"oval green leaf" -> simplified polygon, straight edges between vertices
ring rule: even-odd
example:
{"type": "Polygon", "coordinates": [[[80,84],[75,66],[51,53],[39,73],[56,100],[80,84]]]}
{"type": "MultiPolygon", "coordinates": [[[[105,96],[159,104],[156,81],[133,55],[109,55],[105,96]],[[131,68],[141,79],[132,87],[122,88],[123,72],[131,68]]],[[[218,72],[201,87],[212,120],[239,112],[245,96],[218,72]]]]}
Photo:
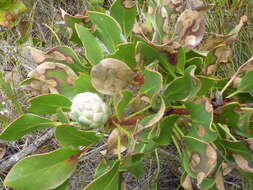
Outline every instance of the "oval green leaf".
{"type": "Polygon", "coordinates": [[[83,189],[86,190],[96,190],[101,189],[106,190],[119,189],[119,172],[120,162],[118,161],[116,161],[113,166],[110,170],[94,180],[88,186],[83,189]]]}
{"type": "Polygon", "coordinates": [[[14,141],[18,139],[27,134],[39,129],[42,129],[56,126],[59,124],[58,123],[46,118],[41,117],[33,114],[25,114],[23,115],[14,121],[0,134],[0,138],[1,140],[14,141]]]}
{"type": "Polygon", "coordinates": [[[95,132],[89,131],[85,131],[79,130],[71,126],[60,126],[56,128],[55,132],[55,136],[58,142],[63,146],[68,147],[68,146],[71,147],[86,146],[96,142],[100,140],[102,138],[98,136],[97,136],[95,132]]]}
{"type": "Polygon", "coordinates": [[[76,149],[63,148],[49,153],[38,155],[31,156],[24,159],[17,163],[10,171],[4,181],[5,185],[11,187],[15,189],[35,190],[46,190],[50,189],[55,188],[60,185],[70,177],[74,171],[78,162],[78,155],[80,151],[76,149]]]}
{"type": "Polygon", "coordinates": [[[75,27],[77,33],[83,45],[84,50],[87,58],[90,62],[91,63],[95,65],[95,64],[99,63],[99,61],[103,59],[103,51],[99,45],[98,41],[96,39],[88,29],[83,26],[76,24],[75,27]]]}
{"type": "Polygon", "coordinates": [[[29,112],[37,114],[51,114],[56,113],[58,108],[62,108],[63,111],[70,111],[70,108],[72,103],[69,99],[64,96],[56,94],[50,94],[46,95],[38,96],[36,97],[31,99],[30,101],[31,105],[28,109],[29,112]]]}

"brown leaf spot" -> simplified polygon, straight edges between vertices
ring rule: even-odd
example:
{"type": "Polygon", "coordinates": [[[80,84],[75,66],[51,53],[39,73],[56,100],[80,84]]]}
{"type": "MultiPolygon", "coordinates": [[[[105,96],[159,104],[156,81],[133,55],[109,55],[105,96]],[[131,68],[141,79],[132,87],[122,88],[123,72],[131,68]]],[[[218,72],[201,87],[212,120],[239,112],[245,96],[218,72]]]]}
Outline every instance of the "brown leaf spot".
{"type": "Polygon", "coordinates": [[[206,150],[206,155],[208,159],[207,161],[207,165],[210,167],[215,166],[217,161],[217,154],[215,150],[211,145],[207,145],[206,150]]]}
{"type": "Polygon", "coordinates": [[[129,9],[133,8],[136,4],[135,0],[122,0],[122,6],[125,8],[129,9]]]}
{"type": "Polygon", "coordinates": [[[201,172],[197,174],[197,186],[200,187],[200,185],[205,178],[206,178],[206,174],[203,172],[201,172]]]}
{"type": "Polygon", "coordinates": [[[245,140],[249,147],[252,152],[253,150],[253,138],[252,138],[245,140]]]}
{"type": "Polygon", "coordinates": [[[201,159],[199,154],[195,152],[193,153],[192,154],[190,161],[190,166],[192,171],[195,172],[196,172],[196,168],[200,163],[201,159]]]}
{"type": "Polygon", "coordinates": [[[230,165],[224,162],[222,162],[222,172],[225,177],[227,175],[233,170],[233,166],[230,165]]]}
{"type": "Polygon", "coordinates": [[[221,171],[220,171],[216,173],[215,178],[216,186],[218,190],[225,190],[224,181],[223,176],[221,171]]]}
{"type": "Polygon", "coordinates": [[[200,125],[197,127],[198,129],[197,128],[198,132],[198,136],[200,137],[204,137],[205,135],[205,128],[201,125],[200,125]]]}
{"type": "Polygon", "coordinates": [[[182,187],[186,190],[192,190],[192,186],[191,177],[188,175],[187,175],[184,180],[182,184],[182,187]]]}
{"type": "Polygon", "coordinates": [[[208,113],[212,113],[213,111],[213,107],[211,103],[207,100],[205,102],[205,109],[208,113]]]}

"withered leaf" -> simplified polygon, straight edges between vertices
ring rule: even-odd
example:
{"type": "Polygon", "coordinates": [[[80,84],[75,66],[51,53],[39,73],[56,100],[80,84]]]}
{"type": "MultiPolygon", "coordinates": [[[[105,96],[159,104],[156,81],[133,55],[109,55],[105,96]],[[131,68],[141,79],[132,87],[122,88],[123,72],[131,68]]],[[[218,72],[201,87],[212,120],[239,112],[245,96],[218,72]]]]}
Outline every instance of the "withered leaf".
{"type": "Polygon", "coordinates": [[[122,132],[117,128],[115,128],[111,133],[107,141],[107,149],[106,153],[109,154],[116,154],[124,152],[127,148],[128,144],[128,139],[127,135],[122,132]]]}
{"type": "Polygon", "coordinates": [[[177,21],[173,37],[173,40],[179,42],[183,47],[191,49],[197,46],[201,41],[204,35],[205,30],[205,26],[203,14],[204,14],[205,10],[197,11],[199,10],[186,9],[179,17],[177,21]]]}
{"type": "Polygon", "coordinates": [[[239,32],[244,24],[245,23],[247,22],[247,18],[246,16],[242,16],[239,23],[235,28],[235,29],[230,32],[230,33],[226,35],[216,34],[211,35],[203,44],[202,49],[203,50],[207,51],[211,50],[216,47],[222,44],[227,45],[231,44],[231,43],[235,42],[235,41],[237,37],[239,32]]]}
{"type": "Polygon", "coordinates": [[[192,186],[191,177],[188,175],[187,175],[184,180],[182,184],[182,187],[186,190],[192,190],[192,186]]]}
{"type": "Polygon", "coordinates": [[[250,167],[248,162],[247,160],[243,158],[243,156],[237,154],[233,154],[233,158],[234,158],[239,168],[246,172],[248,172],[253,173],[253,168],[250,167]]]}
{"type": "Polygon", "coordinates": [[[129,84],[130,84],[132,80],[134,77],[134,72],[123,62],[119,60],[112,58],[108,58],[104,59],[98,64],[92,67],[91,74],[90,72],[91,78],[91,80],[92,84],[97,91],[103,94],[109,95],[113,95],[118,93],[129,84]]]}
{"type": "Polygon", "coordinates": [[[30,87],[34,90],[38,92],[38,94],[52,93],[56,93],[57,94],[61,93],[64,87],[68,86],[72,86],[77,78],[77,75],[67,66],[59,63],[45,62],[41,64],[35,69],[28,74],[28,77],[37,80],[32,80],[30,84],[30,87]]]}
{"type": "Polygon", "coordinates": [[[122,0],[122,4],[124,8],[130,9],[134,7],[136,4],[135,0],[122,0]]]}
{"type": "Polygon", "coordinates": [[[217,189],[220,190],[225,190],[224,181],[223,175],[221,171],[218,171],[215,176],[215,180],[217,189]]]}

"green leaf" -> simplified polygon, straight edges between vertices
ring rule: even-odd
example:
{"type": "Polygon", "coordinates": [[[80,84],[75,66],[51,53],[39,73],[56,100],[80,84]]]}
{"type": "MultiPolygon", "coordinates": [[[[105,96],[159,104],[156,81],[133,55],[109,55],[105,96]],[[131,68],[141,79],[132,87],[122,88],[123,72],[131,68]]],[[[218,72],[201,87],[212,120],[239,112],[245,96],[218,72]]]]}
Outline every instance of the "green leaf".
{"type": "Polygon", "coordinates": [[[127,90],[123,90],[121,93],[122,96],[119,102],[117,103],[116,110],[117,115],[120,120],[123,118],[123,115],[125,107],[127,106],[132,99],[133,98],[133,94],[132,92],[127,90]]]}
{"type": "Polygon", "coordinates": [[[78,78],[75,82],[74,84],[74,88],[75,88],[77,93],[88,92],[96,92],[96,91],[92,85],[91,80],[91,79],[90,75],[84,73],[80,73],[79,77],[78,78]]]}
{"type": "Polygon", "coordinates": [[[62,146],[68,147],[74,147],[85,146],[90,145],[100,140],[102,138],[98,136],[97,136],[95,132],[89,131],[85,131],[79,130],[72,126],[58,126],[55,131],[55,136],[57,140],[62,146]]]}
{"type": "Polygon", "coordinates": [[[165,100],[170,102],[177,101],[186,101],[191,99],[196,96],[196,95],[199,91],[201,87],[201,83],[200,81],[194,74],[196,67],[195,65],[190,65],[185,71],[185,73],[183,77],[181,77],[177,78],[170,83],[164,93],[165,100]]]}
{"type": "Polygon", "coordinates": [[[59,123],[53,121],[49,119],[45,118],[32,114],[24,114],[14,121],[0,134],[0,138],[1,140],[14,141],[18,139],[27,134],[39,129],[42,129],[57,126],[59,123]]]}
{"type": "Polygon", "coordinates": [[[142,130],[146,128],[148,128],[152,126],[161,120],[164,114],[166,108],[165,103],[163,99],[160,95],[155,95],[157,96],[153,96],[151,100],[151,104],[153,104],[159,102],[160,105],[159,109],[156,114],[153,114],[146,117],[140,121],[140,124],[143,126],[139,128],[141,129],[139,130],[142,130]]]}
{"type": "Polygon", "coordinates": [[[186,68],[187,67],[191,65],[195,65],[196,67],[195,74],[198,75],[202,74],[203,58],[201,57],[194,57],[190,59],[187,59],[186,63],[185,64],[186,68]]]}
{"type": "Polygon", "coordinates": [[[75,169],[78,162],[78,155],[80,151],[76,149],[71,149],[63,148],[49,153],[38,155],[30,156],[22,160],[15,165],[10,171],[4,181],[5,185],[11,187],[15,189],[35,190],[46,190],[50,189],[55,188],[60,185],[72,175],[75,169]]]}
{"type": "Polygon", "coordinates": [[[110,167],[111,169],[114,163],[114,160],[111,160],[107,159],[107,160],[103,158],[102,158],[97,167],[94,175],[94,178],[96,178],[102,175],[109,170],[110,170],[110,167]]]}
{"type": "Polygon", "coordinates": [[[183,75],[184,73],[185,66],[186,62],[186,54],[184,48],[180,48],[178,51],[177,56],[177,66],[176,64],[177,71],[178,73],[183,75]]]}
{"type": "MultiPolygon", "coordinates": [[[[116,50],[116,46],[120,43],[122,43],[121,37],[121,31],[120,26],[114,18],[103,13],[96,12],[92,11],[88,11],[87,13],[92,23],[96,25],[96,30],[94,34],[96,36],[103,42],[109,51],[111,53],[115,51],[116,50]]],[[[94,43],[92,42],[88,45],[90,46],[92,45],[89,45],[94,43]]]]}
{"type": "Polygon", "coordinates": [[[248,145],[247,143],[243,141],[239,141],[235,142],[226,140],[222,140],[220,141],[222,145],[226,148],[226,150],[233,153],[238,154],[242,156],[247,160],[251,162],[252,162],[252,153],[250,149],[249,150],[248,145]]]}
{"type": "Polygon", "coordinates": [[[110,58],[114,58],[120,60],[124,62],[132,69],[134,69],[136,65],[135,54],[135,45],[132,43],[124,43],[117,45],[117,49],[114,53],[109,55],[108,57],[110,58]]]}
{"type": "Polygon", "coordinates": [[[160,129],[158,136],[156,136],[153,140],[157,143],[162,146],[165,146],[171,143],[172,141],[172,132],[176,122],[178,118],[178,115],[170,115],[162,119],[159,125],[159,129],[160,129]]]}
{"type": "Polygon", "coordinates": [[[218,81],[219,80],[214,78],[203,76],[198,76],[199,80],[200,79],[202,86],[201,84],[201,88],[198,93],[197,96],[202,97],[200,96],[205,96],[216,84],[218,81]]]}
{"type": "Polygon", "coordinates": [[[252,84],[253,78],[253,70],[249,71],[248,71],[243,78],[242,78],[237,90],[235,90],[237,91],[228,96],[229,97],[231,97],[239,93],[252,93],[253,91],[253,82],[252,84]]]}
{"type": "Polygon", "coordinates": [[[212,129],[213,115],[213,109],[212,105],[207,98],[203,98],[199,99],[194,102],[187,102],[185,105],[190,114],[192,121],[192,128],[187,136],[191,136],[206,142],[213,142],[216,138],[216,134],[214,130],[212,129]]]}
{"type": "Polygon", "coordinates": [[[157,49],[142,41],[138,41],[136,47],[136,55],[139,60],[139,62],[144,63],[142,64],[147,65],[157,60],[159,60],[159,64],[165,69],[168,74],[173,76],[174,77],[176,76],[175,73],[176,68],[169,60],[170,55],[166,54],[166,52],[161,52],[157,49]]]}
{"type": "Polygon", "coordinates": [[[144,154],[142,153],[135,153],[130,155],[130,154],[126,156],[125,160],[123,162],[123,167],[127,169],[130,172],[136,177],[140,177],[143,176],[144,172],[144,154]]]}
{"type": "Polygon", "coordinates": [[[64,20],[66,25],[72,29],[71,39],[70,40],[80,45],[82,44],[82,43],[79,38],[77,32],[75,28],[75,24],[79,24],[81,25],[86,22],[87,16],[84,15],[80,16],[73,16],[67,13],[63,10],[61,8],[61,11],[63,19],[64,20]]]}
{"type": "Polygon", "coordinates": [[[120,24],[123,31],[123,34],[127,37],[128,37],[132,29],[135,22],[136,14],[137,16],[137,11],[136,6],[134,6],[130,8],[124,7],[123,2],[125,1],[120,0],[116,0],[111,7],[110,11],[110,15],[120,24]]]}
{"type": "MultiPolygon", "coordinates": [[[[147,129],[145,129],[138,138],[138,144],[137,142],[135,148],[134,152],[137,153],[144,153],[144,154],[148,153],[152,153],[154,152],[157,145],[153,140],[155,136],[155,135],[154,131],[147,129]]],[[[142,121],[141,119],[140,123],[143,125],[147,124],[153,117],[153,115],[145,117],[142,121]]]]}
{"type": "Polygon", "coordinates": [[[56,113],[57,118],[59,122],[65,123],[69,123],[69,119],[67,115],[65,115],[61,107],[59,108],[57,108],[56,113]]]}
{"type": "Polygon", "coordinates": [[[150,97],[152,97],[154,93],[158,92],[162,87],[162,76],[159,72],[150,70],[151,69],[146,68],[143,72],[144,78],[144,85],[142,85],[139,91],[141,93],[145,94],[150,97]]]}
{"type": "Polygon", "coordinates": [[[84,188],[84,190],[96,190],[100,189],[107,190],[111,190],[113,189],[118,190],[119,188],[119,170],[120,162],[118,161],[116,161],[113,166],[110,170],[99,177],[93,180],[89,185],[84,188]]]}
{"type": "Polygon", "coordinates": [[[29,112],[37,114],[51,114],[56,113],[57,109],[58,108],[62,108],[64,112],[70,111],[70,108],[72,103],[69,99],[64,96],[56,94],[49,94],[47,95],[38,96],[36,97],[31,99],[30,101],[31,105],[28,109],[29,112]]]}
{"type": "Polygon", "coordinates": [[[103,51],[99,45],[98,41],[96,39],[88,29],[83,26],[76,24],[75,27],[77,33],[83,45],[84,50],[87,58],[90,62],[90,63],[94,64],[94,65],[99,63],[103,58],[103,51]]]}

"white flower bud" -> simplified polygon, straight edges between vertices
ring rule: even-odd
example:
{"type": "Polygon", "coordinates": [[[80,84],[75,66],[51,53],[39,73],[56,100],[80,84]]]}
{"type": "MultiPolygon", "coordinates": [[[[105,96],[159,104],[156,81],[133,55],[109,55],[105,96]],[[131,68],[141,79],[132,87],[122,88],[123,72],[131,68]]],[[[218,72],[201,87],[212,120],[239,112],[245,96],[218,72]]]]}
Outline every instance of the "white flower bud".
{"type": "Polygon", "coordinates": [[[93,128],[97,128],[103,126],[106,122],[108,120],[109,112],[107,105],[104,102],[96,93],[86,92],[84,92],[76,95],[73,100],[71,108],[71,114],[72,118],[80,123],[93,128]]]}

